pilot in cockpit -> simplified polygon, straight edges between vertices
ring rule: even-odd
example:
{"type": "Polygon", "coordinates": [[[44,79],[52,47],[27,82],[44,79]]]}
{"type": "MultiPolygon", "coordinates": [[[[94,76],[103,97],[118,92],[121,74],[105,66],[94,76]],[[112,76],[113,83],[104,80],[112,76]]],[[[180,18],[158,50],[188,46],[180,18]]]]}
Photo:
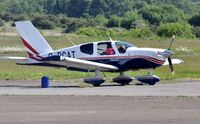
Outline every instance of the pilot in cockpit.
{"type": "Polygon", "coordinates": [[[105,50],[105,55],[114,55],[115,53],[114,49],[110,46],[108,44],[106,51],[105,50]]]}
{"type": "Polygon", "coordinates": [[[101,42],[103,43],[98,43],[97,48],[97,53],[100,55],[114,55],[115,53],[115,51],[112,47],[111,42],[101,42]]]}
{"type": "Polygon", "coordinates": [[[123,45],[119,46],[118,49],[119,53],[125,53],[126,51],[126,47],[123,45]]]}

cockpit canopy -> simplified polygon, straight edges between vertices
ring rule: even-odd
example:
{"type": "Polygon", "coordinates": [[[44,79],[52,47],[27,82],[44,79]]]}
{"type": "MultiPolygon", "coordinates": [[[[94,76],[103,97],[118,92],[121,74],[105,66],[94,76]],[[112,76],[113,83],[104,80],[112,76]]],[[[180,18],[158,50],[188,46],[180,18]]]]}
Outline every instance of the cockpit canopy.
{"type": "Polygon", "coordinates": [[[117,52],[121,54],[127,53],[126,52],[126,50],[130,47],[137,47],[133,45],[126,42],[120,41],[103,41],[101,42],[97,42],[84,44],[80,46],[80,51],[85,54],[92,55],[93,55],[95,51],[97,54],[98,55],[115,55],[116,53],[117,52]],[[96,44],[96,48],[95,46],[96,44]]]}
{"type": "Polygon", "coordinates": [[[118,52],[122,54],[126,52],[127,48],[132,47],[137,47],[133,45],[126,42],[120,41],[116,41],[115,44],[118,51],[118,52]]]}

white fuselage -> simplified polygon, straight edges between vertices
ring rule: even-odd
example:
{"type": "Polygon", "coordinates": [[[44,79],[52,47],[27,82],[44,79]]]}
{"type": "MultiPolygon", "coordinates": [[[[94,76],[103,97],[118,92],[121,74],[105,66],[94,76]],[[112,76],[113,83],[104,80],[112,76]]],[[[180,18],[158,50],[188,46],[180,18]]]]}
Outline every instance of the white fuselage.
{"type": "MultiPolygon", "coordinates": [[[[129,66],[132,67],[129,69],[135,69],[136,66],[139,65],[136,69],[149,68],[155,68],[161,66],[166,60],[166,58],[158,54],[160,52],[164,53],[165,49],[145,48],[139,48],[132,45],[133,46],[127,46],[126,51],[122,53],[118,50],[118,46],[121,42],[121,41],[99,41],[101,42],[96,42],[83,44],[66,48],[61,49],[53,51],[54,52],[47,53],[40,55],[43,57],[60,56],[74,58],[86,60],[115,65],[116,66],[120,66],[123,70],[123,63],[126,67],[125,70],[128,70],[129,66]],[[114,54],[111,55],[101,54],[104,49],[106,49],[104,43],[106,44],[110,44],[113,50],[114,50],[114,54]],[[129,61],[131,60],[133,62],[129,62],[129,64],[125,65],[129,61]],[[135,64],[133,65],[135,66],[130,66],[130,64],[131,63],[135,64]],[[149,65],[145,67],[148,63],[149,61],[149,65]],[[132,60],[136,60],[138,61],[134,61],[132,60]],[[140,67],[143,66],[144,64],[144,67],[140,67]]],[[[127,43],[123,41],[122,44],[127,43]]]]}

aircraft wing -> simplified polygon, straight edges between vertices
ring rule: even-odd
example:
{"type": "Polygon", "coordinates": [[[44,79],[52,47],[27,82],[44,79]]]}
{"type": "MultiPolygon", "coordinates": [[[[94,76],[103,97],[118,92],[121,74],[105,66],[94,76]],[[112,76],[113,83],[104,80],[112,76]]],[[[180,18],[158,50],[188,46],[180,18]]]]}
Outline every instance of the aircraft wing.
{"type": "Polygon", "coordinates": [[[98,70],[111,71],[118,70],[118,67],[112,65],[106,64],[95,62],[84,60],[73,58],[59,56],[55,56],[53,57],[48,57],[42,60],[42,62],[51,64],[63,66],[67,67],[71,67],[80,69],[91,70],[100,69],[98,70]]]}
{"type": "MultiPolygon", "coordinates": [[[[180,64],[184,62],[182,59],[170,59],[172,60],[172,64],[180,64]]],[[[168,63],[167,59],[163,65],[169,65],[169,61],[168,63]]]]}
{"type": "Polygon", "coordinates": [[[106,64],[95,62],[84,60],[73,58],[66,57],[60,56],[54,56],[45,58],[39,61],[33,61],[35,60],[27,61],[31,59],[24,57],[16,57],[6,56],[2,56],[1,55],[0,60],[17,60],[17,63],[26,65],[34,63],[44,63],[56,65],[60,66],[69,67],[77,68],[78,69],[93,70],[97,69],[107,71],[112,71],[117,70],[119,69],[115,66],[111,66],[113,65],[106,64]]]}

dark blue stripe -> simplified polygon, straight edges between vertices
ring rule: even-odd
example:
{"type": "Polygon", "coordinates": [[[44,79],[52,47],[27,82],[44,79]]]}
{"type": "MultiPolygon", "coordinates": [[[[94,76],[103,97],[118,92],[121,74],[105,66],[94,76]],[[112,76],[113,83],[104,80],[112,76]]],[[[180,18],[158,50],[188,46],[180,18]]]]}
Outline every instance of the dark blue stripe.
{"type": "Polygon", "coordinates": [[[118,67],[120,71],[132,70],[145,69],[153,68],[153,69],[161,66],[162,65],[158,64],[152,62],[145,59],[139,58],[136,58],[132,59],[121,59],[117,61],[118,60],[114,61],[110,61],[110,59],[96,60],[94,61],[97,62],[107,64],[108,64],[118,67]]]}
{"type": "MultiPolygon", "coordinates": [[[[141,69],[146,69],[153,68],[153,69],[161,66],[161,65],[154,63],[145,59],[139,58],[133,58],[135,59],[131,58],[133,59],[107,59],[95,60],[91,60],[91,61],[107,64],[115,66],[119,68],[119,71],[136,70],[141,69]]],[[[45,63],[39,63],[35,64],[29,64],[27,65],[38,66],[55,67],[62,67],[66,68],[65,66],[51,64],[45,63]]],[[[82,69],[71,67],[70,67],[66,69],[69,69],[67,70],[80,71],[86,72],[89,70],[82,69]]],[[[90,61],[89,59],[88,61],[90,61]]]]}

